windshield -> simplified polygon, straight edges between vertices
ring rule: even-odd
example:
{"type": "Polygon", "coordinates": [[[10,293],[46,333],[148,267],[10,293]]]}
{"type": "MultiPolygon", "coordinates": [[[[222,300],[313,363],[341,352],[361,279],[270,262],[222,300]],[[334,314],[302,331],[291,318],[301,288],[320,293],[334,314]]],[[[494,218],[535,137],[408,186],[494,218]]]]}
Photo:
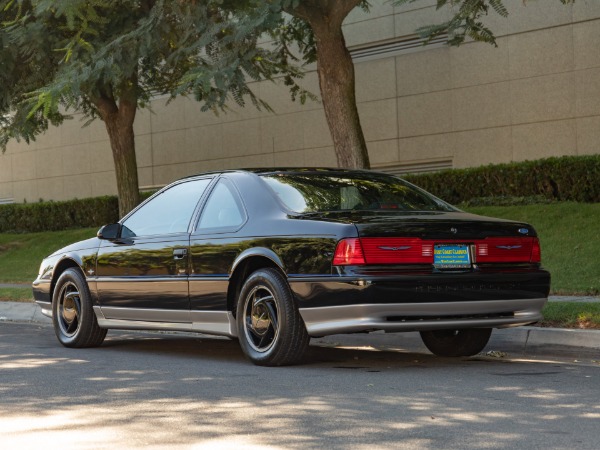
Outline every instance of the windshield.
{"type": "Polygon", "coordinates": [[[262,175],[263,180],[267,183],[287,208],[298,213],[355,210],[415,211],[457,211],[454,207],[394,176],[376,173],[320,172],[288,172],[262,175]]]}

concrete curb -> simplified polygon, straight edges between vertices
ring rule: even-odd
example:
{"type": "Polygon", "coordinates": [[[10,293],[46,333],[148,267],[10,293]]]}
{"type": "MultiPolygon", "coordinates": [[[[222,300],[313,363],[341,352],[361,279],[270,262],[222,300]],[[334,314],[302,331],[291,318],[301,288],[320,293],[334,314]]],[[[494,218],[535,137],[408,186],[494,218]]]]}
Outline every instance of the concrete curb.
{"type": "MultiPolygon", "coordinates": [[[[488,348],[502,348],[509,347],[524,354],[537,349],[549,351],[558,347],[568,347],[598,351],[598,356],[600,360],[600,330],[586,330],[532,327],[519,327],[497,330],[493,332],[488,348]]],[[[340,346],[359,347],[366,346],[394,348],[408,339],[413,345],[422,346],[418,333],[402,333],[400,338],[398,334],[388,334],[378,332],[369,334],[334,335],[323,338],[314,339],[315,343],[328,346],[340,346]]],[[[51,325],[51,319],[41,314],[41,308],[35,303],[0,302],[0,322],[20,322],[51,325]]]]}
{"type": "Polygon", "coordinates": [[[12,302],[0,302],[0,322],[4,321],[17,322],[24,322],[45,323],[50,324],[52,323],[51,319],[45,316],[41,313],[41,309],[36,303],[12,302]]]}
{"type": "MultiPolygon", "coordinates": [[[[499,329],[494,330],[491,338],[484,352],[491,350],[500,350],[522,355],[556,355],[582,352],[596,359],[600,359],[600,330],[589,330],[529,327],[522,327],[499,329]]],[[[378,349],[393,349],[407,345],[411,348],[419,351],[428,352],[421,340],[418,332],[384,334],[379,332],[368,334],[354,334],[329,336],[313,340],[317,345],[351,347],[372,347],[378,349]]]]}

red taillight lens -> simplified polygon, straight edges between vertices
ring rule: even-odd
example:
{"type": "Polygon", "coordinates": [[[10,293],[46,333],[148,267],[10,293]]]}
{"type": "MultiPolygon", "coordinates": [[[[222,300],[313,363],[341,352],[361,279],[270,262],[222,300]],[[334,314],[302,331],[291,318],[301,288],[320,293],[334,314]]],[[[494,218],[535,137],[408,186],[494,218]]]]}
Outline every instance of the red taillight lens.
{"type": "Polygon", "coordinates": [[[361,244],[360,239],[356,238],[347,238],[339,241],[336,248],[333,260],[333,265],[361,265],[365,264],[365,260],[361,244]]]}
{"type": "Polygon", "coordinates": [[[479,263],[527,263],[531,261],[532,253],[532,244],[534,238],[528,237],[489,237],[475,242],[476,246],[476,261],[479,263]]]}
{"type": "Polygon", "coordinates": [[[433,263],[433,243],[424,241],[419,238],[362,238],[361,240],[367,264],[429,264],[433,263]]]}
{"type": "Polygon", "coordinates": [[[541,263],[541,248],[540,243],[538,238],[533,238],[532,248],[530,262],[533,263],[541,263]]]}

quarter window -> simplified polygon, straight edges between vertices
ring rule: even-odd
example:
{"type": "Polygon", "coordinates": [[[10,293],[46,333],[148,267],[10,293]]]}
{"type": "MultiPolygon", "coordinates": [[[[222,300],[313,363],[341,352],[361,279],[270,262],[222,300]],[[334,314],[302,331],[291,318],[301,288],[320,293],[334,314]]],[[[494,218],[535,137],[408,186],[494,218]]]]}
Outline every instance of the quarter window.
{"type": "Polygon", "coordinates": [[[230,181],[222,178],[215,187],[210,196],[203,210],[198,227],[199,230],[216,229],[214,228],[232,230],[239,228],[244,223],[246,216],[238,195],[230,181]]]}
{"type": "Polygon", "coordinates": [[[122,237],[128,237],[178,233],[187,232],[192,215],[202,195],[212,179],[208,178],[180,183],[164,191],[137,210],[123,222],[122,237]]]}

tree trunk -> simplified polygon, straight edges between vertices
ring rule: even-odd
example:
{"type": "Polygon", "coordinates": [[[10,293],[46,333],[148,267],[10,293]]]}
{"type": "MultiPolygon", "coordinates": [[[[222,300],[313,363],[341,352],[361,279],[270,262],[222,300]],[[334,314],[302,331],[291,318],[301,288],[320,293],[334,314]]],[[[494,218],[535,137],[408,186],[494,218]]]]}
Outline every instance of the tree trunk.
{"type": "Polygon", "coordinates": [[[354,64],[346,45],[342,30],[342,22],[349,12],[360,3],[356,0],[322,0],[316,1],[304,0],[290,13],[308,22],[315,36],[317,52],[317,66],[322,100],[339,167],[350,168],[370,168],[369,158],[356,104],[354,64]]]}
{"type": "Polygon", "coordinates": [[[128,91],[123,89],[118,105],[111,94],[105,94],[94,100],[107,129],[113,155],[119,201],[119,214],[121,218],[139,204],[140,200],[133,125],[137,109],[137,101],[132,87],[128,91]]]}

